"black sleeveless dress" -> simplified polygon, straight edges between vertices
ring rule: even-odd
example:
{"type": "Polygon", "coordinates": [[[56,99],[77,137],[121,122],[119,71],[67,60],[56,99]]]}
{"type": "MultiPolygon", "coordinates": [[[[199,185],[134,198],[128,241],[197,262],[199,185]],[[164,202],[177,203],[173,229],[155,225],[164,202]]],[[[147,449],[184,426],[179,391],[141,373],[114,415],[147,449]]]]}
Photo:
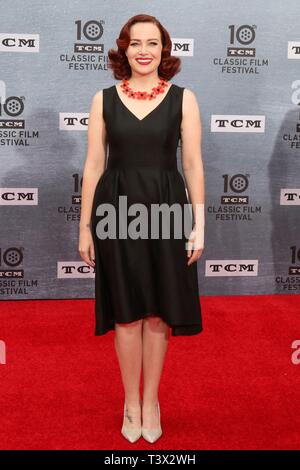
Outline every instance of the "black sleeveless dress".
{"type": "MultiPolygon", "coordinates": [[[[119,237],[102,239],[97,236],[96,229],[98,222],[105,216],[96,214],[98,205],[105,203],[113,204],[118,215],[119,196],[127,196],[127,207],[134,203],[143,203],[150,209],[151,203],[172,205],[174,203],[189,204],[183,178],[177,168],[176,152],[180,135],[182,112],[183,87],[170,83],[165,96],[157,107],[140,120],[127,107],[121,99],[115,86],[103,89],[103,117],[105,121],[109,153],[106,167],[97,184],[94,196],[91,218],[91,223],[95,252],[95,335],[100,336],[115,328],[115,322],[124,323],[138,320],[151,315],[159,316],[171,329],[172,336],[186,336],[198,334],[202,331],[201,305],[198,290],[197,263],[186,264],[188,259],[185,244],[187,240],[184,235],[179,239],[173,238],[123,238],[119,237]]],[[[127,211],[128,225],[132,220],[127,211]]]]}

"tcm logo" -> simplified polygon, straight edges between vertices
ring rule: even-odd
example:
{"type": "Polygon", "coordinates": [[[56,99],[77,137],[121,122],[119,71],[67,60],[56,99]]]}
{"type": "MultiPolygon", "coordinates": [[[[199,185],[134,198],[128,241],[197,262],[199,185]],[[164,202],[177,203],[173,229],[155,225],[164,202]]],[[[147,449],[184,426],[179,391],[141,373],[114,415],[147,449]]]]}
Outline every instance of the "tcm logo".
{"type": "Polygon", "coordinates": [[[11,33],[0,33],[0,51],[13,52],[39,52],[39,34],[33,34],[11,33]]]}
{"type": "Polygon", "coordinates": [[[250,25],[244,24],[239,26],[233,25],[229,25],[230,45],[227,49],[227,56],[232,57],[255,57],[256,51],[254,47],[248,47],[255,41],[256,33],[256,25],[250,25]]]}
{"type": "Polygon", "coordinates": [[[0,205],[38,205],[38,188],[0,188],[0,205]]]}
{"type": "Polygon", "coordinates": [[[21,266],[23,261],[24,256],[23,251],[23,247],[10,247],[6,249],[0,248],[0,279],[20,279],[24,278],[24,271],[21,266]]]}
{"type": "Polygon", "coordinates": [[[18,118],[23,114],[24,110],[24,103],[25,97],[13,96],[6,96],[6,86],[4,81],[0,81],[0,98],[1,102],[0,109],[0,123],[1,129],[15,129],[19,130],[21,129],[25,129],[25,120],[18,118]]]}
{"type": "Polygon", "coordinates": [[[291,356],[291,362],[296,365],[300,364],[300,340],[294,340],[291,346],[292,349],[295,349],[291,356]]]}
{"type": "Polygon", "coordinates": [[[237,174],[233,175],[223,174],[223,189],[224,195],[221,196],[221,203],[229,205],[233,204],[238,205],[247,205],[249,202],[249,196],[241,193],[244,193],[248,189],[250,174],[237,174]],[[230,192],[235,194],[227,194],[230,192]]]}
{"type": "Polygon", "coordinates": [[[89,113],[59,113],[59,129],[61,130],[74,131],[81,130],[86,131],[88,126],[88,121],[89,113]]]}
{"type": "Polygon", "coordinates": [[[95,20],[90,20],[86,22],[83,22],[80,20],[75,21],[76,29],[76,40],[80,42],[74,43],[74,53],[104,53],[104,43],[96,43],[103,35],[104,31],[103,24],[106,23],[102,20],[99,21],[95,20]],[[86,42],[91,40],[91,43],[86,42]]]}
{"type": "Polygon", "coordinates": [[[263,133],[265,130],[265,116],[261,115],[211,115],[211,132],[232,132],[263,133]]]}
{"type": "Polygon", "coordinates": [[[0,365],[3,364],[3,365],[6,364],[6,346],[4,341],[2,340],[0,340],[0,365]]]}
{"type": "Polygon", "coordinates": [[[228,277],[235,276],[258,276],[258,260],[206,260],[205,271],[205,276],[224,276],[228,277]]]}
{"type": "Polygon", "coordinates": [[[288,51],[287,58],[290,59],[300,59],[300,42],[298,41],[289,41],[288,44],[288,51]]]}
{"type": "Polygon", "coordinates": [[[194,39],[180,38],[172,38],[172,54],[176,56],[193,56],[194,54],[194,39]]]}
{"type": "Polygon", "coordinates": [[[95,268],[91,267],[82,261],[58,261],[57,264],[57,277],[66,279],[71,278],[69,279],[80,278],[94,278],[95,274],[95,268]]]}
{"type": "Polygon", "coordinates": [[[281,189],[280,194],[280,205],[300,205],[300,188],[295,188],[297,189],[281,189]]]}

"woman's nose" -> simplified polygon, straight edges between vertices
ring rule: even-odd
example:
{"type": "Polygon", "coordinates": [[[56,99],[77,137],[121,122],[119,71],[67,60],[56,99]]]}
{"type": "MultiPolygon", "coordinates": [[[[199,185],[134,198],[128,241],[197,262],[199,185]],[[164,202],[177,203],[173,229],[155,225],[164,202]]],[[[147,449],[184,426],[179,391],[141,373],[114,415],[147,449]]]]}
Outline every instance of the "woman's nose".
{"type": "Polygon", "coordinates": [[[140,48],[139,52],[143,54],[147,53],[147,45],[141,45],[140,48]]]}

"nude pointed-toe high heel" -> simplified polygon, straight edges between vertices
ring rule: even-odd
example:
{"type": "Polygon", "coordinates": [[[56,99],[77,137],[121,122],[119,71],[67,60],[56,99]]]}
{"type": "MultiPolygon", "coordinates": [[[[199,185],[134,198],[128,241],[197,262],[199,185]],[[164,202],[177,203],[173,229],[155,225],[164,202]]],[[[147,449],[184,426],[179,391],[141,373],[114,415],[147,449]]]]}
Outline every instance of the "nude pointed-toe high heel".
{"type": "Polygon", "coordinates": [[[126,426],[125,421],[126,418],[127,420],[127,410],[126,403],[124,403],[124,412],[122,429],[121,430],[121,434],[128,440],[132,443],[136,442],[141,436],[141,426],[138,426],[133,428],[126,426]]]}
{"type": "Polygon", "coordinates": [[[157,428],[151,429],[146,428],[142,426],[142,430],[141,430],[143,438],[146,440],[151,443],[153,443],[162,435],[162,431],[160,419],[160,410],[159,403],[157,403],[158,417],[159,421],[159,425],[157,428]]]}

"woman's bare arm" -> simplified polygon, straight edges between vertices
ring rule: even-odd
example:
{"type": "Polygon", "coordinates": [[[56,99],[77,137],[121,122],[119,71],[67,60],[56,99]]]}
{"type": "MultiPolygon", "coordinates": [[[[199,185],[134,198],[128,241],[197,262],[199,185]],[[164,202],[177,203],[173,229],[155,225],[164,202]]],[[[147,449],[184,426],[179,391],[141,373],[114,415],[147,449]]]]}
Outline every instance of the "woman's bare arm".
{"type": "Polygon", "coordinates": [[[89,114],[88,129],[88,146],[86,160],[84,165],[82,186],[81,193],[81,207],[80,230],[90,228],[91,212],[96,185],[105,168],[106,146],[106,136],[105,123],[103,119],[103,93],[101,89],[93,97],[89,114]]]}
{"type": "MultiPolygon", "coordinates": [[[[184,88],[182,111],[181,136],[182,145],[181,152],[182,166],[190,201],[192,205],[194,220],[194,228],[198,231],[198,240],[203,246],[204,222],[205,185],[201,146],[202,134],[202,128],[200,112],[197,100],[195,95],[191,90],[184,88]]],[[[195,259],[195,256],[191,261],[192,263],[195,259]]]]}

